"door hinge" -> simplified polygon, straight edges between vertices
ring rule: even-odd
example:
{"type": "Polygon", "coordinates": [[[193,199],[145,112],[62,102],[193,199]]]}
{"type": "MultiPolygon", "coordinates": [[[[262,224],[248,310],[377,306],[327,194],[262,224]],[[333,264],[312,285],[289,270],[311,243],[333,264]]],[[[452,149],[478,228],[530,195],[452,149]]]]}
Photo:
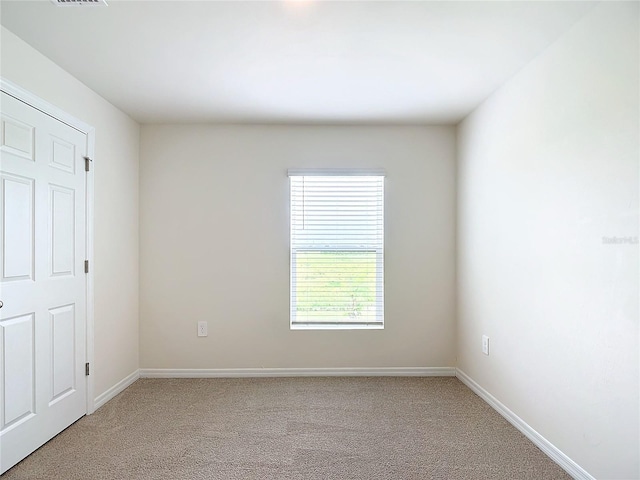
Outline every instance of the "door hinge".
{"type": "Polygon", "coordinates": [[[88,376],[90,375],[90,365],[88,361],[85,365],[85,375],[88,376]]]}
{"type": "Polygon", "coordinates": [[[90,163],[92,160],[88,157],[84,157],[85,161],[85,171],[88,172],[90,171],[90,163]]]}
{"type": "Polygon", "coordinates": [[[85,273],[89,273],[89,260],[85,260],[84,265],[84,271],[85,273]]]}

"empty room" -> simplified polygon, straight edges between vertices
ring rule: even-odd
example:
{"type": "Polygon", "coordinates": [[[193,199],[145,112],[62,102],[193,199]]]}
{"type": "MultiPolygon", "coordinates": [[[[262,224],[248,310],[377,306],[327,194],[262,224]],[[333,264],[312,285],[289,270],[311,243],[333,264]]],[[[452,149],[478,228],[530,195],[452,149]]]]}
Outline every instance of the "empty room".
{"type": "Polygon", "coordinates": [[[0,470],[3,480],[319,479],[640,479],[640,304],[639,207],[640,173],[640,3],[633,1],[380,1],[0,0],[0,470]]]}

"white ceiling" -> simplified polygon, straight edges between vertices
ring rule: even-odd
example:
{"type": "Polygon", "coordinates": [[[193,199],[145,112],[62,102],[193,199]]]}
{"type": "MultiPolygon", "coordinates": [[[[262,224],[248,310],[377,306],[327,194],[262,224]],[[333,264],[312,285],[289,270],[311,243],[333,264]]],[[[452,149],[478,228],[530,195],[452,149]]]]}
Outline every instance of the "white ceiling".
{"type": "Polygon", "coordinates": [[[495,2],[417,1],[328,2],[322,1],[110,1],[108,7],[57,7],[50,1],[5,1],[0,2],[2,24],[136,120],[143,123],[180,122],[385,123],[456,123],[476,107],[483,99],[558,38],[593,7],[593,3],[574,1],[495,2]]]}

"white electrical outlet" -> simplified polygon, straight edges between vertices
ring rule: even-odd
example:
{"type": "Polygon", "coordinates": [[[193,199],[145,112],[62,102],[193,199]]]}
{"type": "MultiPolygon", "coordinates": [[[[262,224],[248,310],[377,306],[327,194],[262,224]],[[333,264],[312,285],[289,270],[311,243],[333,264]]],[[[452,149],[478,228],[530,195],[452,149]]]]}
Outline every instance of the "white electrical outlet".
{"type": "Polygon", "coordinates": [[[208,334],[208,325],[206,321],[199,321],[198,324],[198,333],[197,333],[199,337],[206,337],[208,334]]]}
{"type": "Polygon", "coordinates": [[[489,355],[489,338],[487,335],[483,335],[482,338],[482,353],[486,355],[489,355]]]}

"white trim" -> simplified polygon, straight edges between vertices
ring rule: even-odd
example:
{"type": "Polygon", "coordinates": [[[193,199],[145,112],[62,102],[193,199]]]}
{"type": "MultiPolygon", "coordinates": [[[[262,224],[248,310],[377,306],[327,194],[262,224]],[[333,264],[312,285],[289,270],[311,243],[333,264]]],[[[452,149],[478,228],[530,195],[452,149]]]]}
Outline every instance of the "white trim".
{"type": "Polygon", "coordinates": [[[378,168],[325,168],[327,169],[319,168],[292,168],[287,171],[289,177],[296,176],[380,176],[385,177],[386,173],[384,169],[378,168]]]}
{"type": "Polygon", "coordinates": [[[88,124],[67,113],[58,107],[48,102],[8,80],[4,78],[0,78],[0,84],[1,90],[17,99],[58,120],[83,133],[88,133],[95,129],[88,124]]]}
{"type": "MultiPolygon", "coordinates": [[[[93,167],[96,162],[92,162],[92,168],[87,176],[86,189],[86,254],[90,264],[90,270],[87,276],[86,291],[87,316],[86,331],[86,361],[93,365],[94,359],[94,278],[93,270],[94,260],[93,244],[94,234],[94,176],[93,167]]],[[[0,90],[40,111],[85,134],[87,138],[87,156],[93,160],[95,153],[95,128],[71,115],[30,92],[0,76],[0,90]]],[[[91,414],[95,409],[93,393],[94,393],[94,378],[91,374],[87,377],[86,406],[86,413],[91,414]]]]}
{"type": "Polygon", "coordinates": [[[529,425],[461,370],[456,368],[456,377],[480,397],[522,433],[550,458],[561,467],[576,480],[596,480],[590,474],[529,425]]]}
{"type": "Polygon", "coordinates": [[[290,330],[294,331],[295,330],[384,330],[384,324],[381,322],[379,323],[344,324],[340,323],[316,324],[294,323],[290,323],[290,330]]]}
{"type": "Polygon", "coordinates": [[[352,377],[361,376],[414,376],[419,377],[442,376],[455,376],[456,372],[455,367],[397,367],[363,368],[355,367],[353,368],[248,368],[226,369],[140,369],[140,378],[236,378],[259,377],[305,377],[338,376],[352,377]]]}
{"type": "Polygon", "coordinates": [[[135,370],[135,371],[94,399],[95,411],[105,404],[127,388],[140,378],[139,370],[135,370]]]}
{"type": "MultiPolygon", "coordinates": [[[[89,264],[89,272],[87,275],[87,299],[86,350],[87,360],[93,368],[95,359],[94,350],[94,275],[95,270],[94,251],[94,191],[95,166],[97,162],[94,160],[95,152],[95,129],[91,128],[87,133],[87,156],[91,159],[90,170],[87,174],[86,193],[86,226],[87,230],[86,241],[86,253],[89,264]]],[[[88,375],[87,380],[87,415],[92,414],[96,408],[94,401],[95,382],[94,381],[95,375],[88,375]]]]}

